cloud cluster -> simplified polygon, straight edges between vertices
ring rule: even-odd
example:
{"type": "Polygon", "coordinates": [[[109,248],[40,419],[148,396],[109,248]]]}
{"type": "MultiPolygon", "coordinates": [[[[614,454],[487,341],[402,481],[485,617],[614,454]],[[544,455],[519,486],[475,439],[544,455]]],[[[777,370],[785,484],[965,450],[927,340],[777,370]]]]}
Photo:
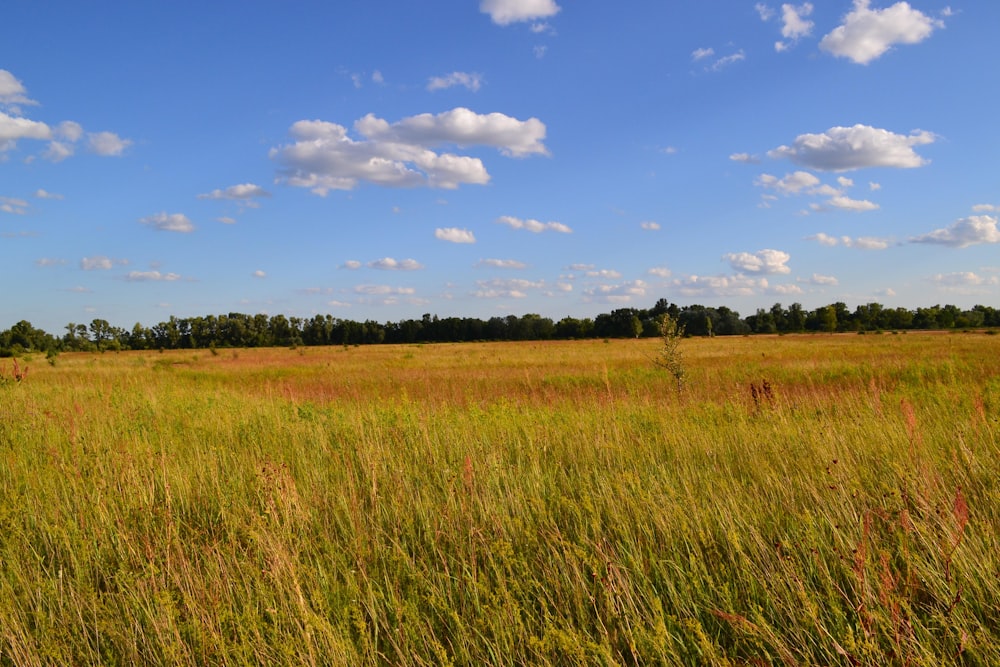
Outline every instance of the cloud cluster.
{"type": "Polygon", "coordinates": [[[280,173],[283,180],[293,186],[310,188],[315,194],[324,196],[331,190],[352,190],[361,182],[388,187],[409,187],[426,186],[453,189],[462,184],[486,184],[490,177],[481,159],[449,153],[437,153],[430,149],[442,146],[472,147],[481,146],[496,148],[507,157],[525,157],[536,154],[547,155],[548,151],[543,142],[546,132],[545,124],[534,117],[523,121],[500,113],[480,114],[461,107],[435,115],[422,113],[391,124],[370,113],[354,123],[354,129],[364,138],[358,141],[350,138],[345,127],[334,123],[317,120],[297,122],[289,129],[295,143],[271,149],[269,156],[281,165],[280,173]]]}
{"type": "Polygon", "coordinates": [[[18,198],[0,197],[0,212],[2,212],[17,215],[22,215],[26,213],[29,205],[27,201],[18,198]]]}
{"type": "Polygon", "coordinates": [[[156,270],[149,271],[132,271],[125,275],[125,280],[129,282],[171,282],[181,280],[181,275],[174,273],[162,273],[156,270]]]}
{"type": "Polygon", "coordinates": [[[368,262],[367,267],[380,270],[405,271],[411,271],[423,269],[423,265],[413,259],[409,259],[397,260],[390,257],[387,257],[368,262]]]}
{"type": "Polygon", "coordinates": [[[806,2],[799,6],[788,4],[782,4],[782,36],[788,41],[779,41],[775,43],[775,50],[781,52],[788,49],[801,38],[809,36],[814,26],[813,22],[806,19],[813,11],[813,4],[806,2]]]}
{"type": "Polygon", "coordinates": [[[533,219],[521,219],[510,216],[501,216],[495,222],[506,225],[514,229],[521,229],[536,233],[540,233],[546,231],[554,231],[560,233],[572,233],[572,229],[563,223],[555,222],[543,222],[533,219]]]}
{"type": "Polygon", "coordinates": [[[881,56],[895,44],[917,44],[930,36],[935,28],[943,27],[943,23],[931,18],[902,1],[884,9],[870,9],[870,0],[854,0],[854,9],[844,17],[843,23],[824,37],[819,44],[821,49],[835,56],[847,58],[858,64],[865,65],[881,56]]]}
{"type": "MultiPolygon", "coordinates": [[[[809,172],[797,171],[780,178],[770,174],[761,174],[753,183],[759,187],[772,190],[786,196],[795,195],[827,196],[826,205],[833,208],[857,212],[869,211],[879,209],[879,205],[868,200],[859,200],[850,198],[844,191],[854,185],[853,179],[841,177],[837,179],[838,187],[828,184],[822,184],[819,178],[809,172]]],[[[763,205],[767,208],[776,197],[765,195],[763,205]]],[[[813,211],[823,210],[823,206],[817,203],[809,205],[813,211]]]]}
{"type": "Polygon", "coordinates": [[[239,201],[245,204],[256,198],[270,197],[270,193],[265,190],[260,186],[250,183],[245,183],[232,186],[222,189],[216,189],[211,192],[197,195],[197,198],[201,200],[224,200],[239,201]]]}
{"type": "Polygon", "coordinates": [[[646,297],[649,285],[641,279],[612,285],[600,285],[588,288],[584,292],[584,302],[592,302],[619,304],[633,302],[646,297]]]}
{"type": "Polygon", "coordinates": [[[479,260],[474,266],[484,268],[517,269],[522,269],[526,268],[526,264],[517,260],[509,259],[501,259],[490,258],[479,260]]]}
{"type": "Polygon", "coordinates": [[[767,154],[773,158],[785,158],[801,166],[822,171],[840,172],[873,167],[916,168],[924,165],[928,162],[914,151],[914,147],[933,143],[936,137],[933,133],[916,130],[907,135],[896,134],[888,130],[857,124],[851,127],[833,127],[823,133],[798,135],[791,146],[782,145],[767,154]]]}
{"type": "Polygon", "coordinates": [[[706,296],[735,297],[740,296],[752,296],[760,290],[768,288],[769,284],[766,278],[752,278],[739,274],[734,276],[704,276],[692,275],[685,278],[675,279],[672,284],[678,294],[689,297],[706,296]]]}

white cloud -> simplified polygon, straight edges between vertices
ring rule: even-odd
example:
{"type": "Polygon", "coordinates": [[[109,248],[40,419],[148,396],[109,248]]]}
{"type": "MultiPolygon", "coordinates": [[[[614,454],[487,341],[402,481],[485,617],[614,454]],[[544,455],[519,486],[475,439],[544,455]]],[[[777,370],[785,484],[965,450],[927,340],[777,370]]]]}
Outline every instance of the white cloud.
{"type": "Polygon", "coordinates": [[[225,200],[248,201],[254,198],[268,197],[271,195],[261,187],[251,183],[247,183],[230,186],[224,189],[216,189],[208,193],[196,195],[199,200],[225,200]]]}
{"type": "Polygon", "coordinates": [[[641,221],[640,226],[643,230],[652,231],[656,231],[662,229],[659,223],[652,221],[641,221]]]}
{"type": "Polygon", "coordinates": [[[358,120],[353,126],[365,139],[358,141],[348,138],[346,127],[323,121],[298,121],[289,129],[296,143],[271,149],[269,156],[282,165],[283,180],[294,186],[311,188],[314,193],[324,196],[331,190],[352,190],[362,181],[387,187],[411,187],[424,185],[452,189],[462,184],[486,184],[490,177],[480,159],[448,153],[439,154],[429,149],[433,146],[452,145],[464,147],[480,145],[498,148],[503,155],[515,157],[549,153],[543,144],[546,128],[542,122],[534,118],[523,121],[498,113],[478,114],[464,108],[458,108],[436,115],[422,114],[391,124],[370,114],[358,120]]]}
{"type": "Polygon", "coordinates": [[[49,126],[43,123],[20,117],[11,117],[0,110],[0,151],[12,148],[18,139],[38,139],[43,140],[51,138],[52,134],[49,126]]]}
{"type": "Polygon", "coordinates": [[[510,216],[502,216],[496,220],[497,223],[506,225],[514,229],[523,229],[535,233],[540,233],[544,231],[553,231],[561,233],[572,233],[572,230],[565,224],[557,222],[542,222],[532,219],[528,219],[524,220],[510,216]]]}
{"type": "Polygon", "coordinates": [[[480,89],[482,81],[482,76],[478,73],[469,73],[456,71],[442,77],[432,77],[429,81],[426,88],[428,91],[432,91],[446,89],[455,86],[463,86],[469,90],[474,92],[480,89]]]}
{"type": "Polygon", "coordinates": [[[489,14],[493,23],[503,26],[518,22],[531,21],[551,17],[558,13],[561,8],[552,0],[480,0],[480,12],[489,14]]]}
{"type": "Polygon", "coordinates": [[[362,264],[360,261],[354,260],[347,260],[340,268],[351,270],[355,270],[361,268],[362,264]]]}
{"type": "Polygon", "coordinates": [[[523,269],[527,266],[525,263],[511,259],[497,259],[491,258],[489,259],[481,259],[476,264],[477,267],[484,267],[506,269],[523,269]]]}
{"type": "Polygon", "coordinates": [[[945,245],[957,248],[964,248],[972,245],[1000,243],[1000,231],[997,226],[998,218],[994,216],[984,215],[978,215],[960,219],[947,228],[941,228],[927,234],[909,239],[913,243],[924,243],[945,245]]]}
{"type": "Polygon", "coordinates": [[[228,225],[236,224],[236,219],[228,216],[223,216],[215,219],[219,222],[228,225]]]}
{"type": "Polygon", "coordinates": [[[854,9],[844,17],[843,23],[828,34],[819,43],[820,48],[838,57],[845,57],[856,63],[865,65],[881,56],[895,44],[917,44],[930,36],[935,28],[943,27],[943,22],[933,19],[913,8],[906,2],[898,2],[885,9],[869,9],[870,0],[854,0],[854,9]]]}
{"type": "Polygon", "coordinates": [[[989,204],[977,204],[972,207],[973,212],[983,213],[994,212],[1000,212],[1000,206],[989,204]]]}
{"type": "Polygon", "coordinates": [[[768,292],[773,294],[785,296],[803,294],[803,290],[798,285],[792,284],[780,284],[776,285],[773,285],[768,288],[768,292]]]}
{"type": "Polygon", "coordinates": [[[63,195],[55,193],[50,193],[43,189],[38,189],[34,194],[35,197],[41,199],[56,200],[60,200],[64,199],[63,195]]]}
{"type": "Polygon", "coordinates": [[[62,121],[56,128],[55,135],[74,143],[78,141],[83,136],[84,132],[82,127],[80,124],[73,121],[62,121]]]}
{"type": "Polygon", "coordinates": [[[95,256],[91,257],[85,257],[80,260],[80,268],[85,271],[100,270],[110,270],[113,266],[112,260],[104,256],[95,256]]]}
{"type": "Polygon", "coordinates": [[[265,271],[261,270],[258,269],[253,272],[253,277],[258,278],[265,278],[267,275],[265,271]]]}
{"type": "Polygon", "coordinates": [[[0,105],[16,107],[23,105],[27,106],[39,104],[25,95],[27,91],[21,82],[14,77],[12,73],[4,69],[0,69],[0,105]]]}
{"type": "Polygon", "coordinates": [[[876,182],[869,182],[869,190],[872,191],[876,191],[881,190],[882,185],[876,182]]]}
{"type": "Polygon", "coordinates": [[[854,181],[851,179],[840,175],[837,179],[839,185],[844,188],[848,188],[853,187],[854,181]]]}
{"type": "Polygon", "coordinates": [[[63,142],[51,141],[46,150],[42,153],[42,157],[47,160],[56,163],[63,161],[65,159],[74,155],[75,151],[74,147],[63,142]]]}
{"type": "Polygon", "coordinates": [[[789,274],[791,270],[786,264],[790,259],[790,255],[782,251],[771,249],[765,249],[754,253],[743,252],[739,253],[728,253],[722,257],[737,271],[758,274],[789,274]]]}
{"type": "Polygon", "coordinates": [[[164,274],[156,270],[150,271],[131,271],[125,276],[125,280],[131,282],[158,282],[162,281],[169,282],[180,280],[181,276],[175,273],[168,273],[164,274]]]}
{"type": "Polygon", "coordinates": [[[167,231],[185,233],[193,232],[195,228],[191,220],[181,213],[169,214],[162,212],[157,214],[140,219],[139,222],[161,231],[167,231]]]}
{"type": "Polygon", "coordinates": [[[839,195],[828,200],[828,204],[840,209],[849,210],[858,212],[876,210],[880,208],[879,205],[867,200],[855,200],[845,196],[839,195]]]}
{"type": "Polygon", "coordinates": [[[988,277],[983,277],[971,272],[955,272],[946,274],[937,274],[931,277],[930,281],[945,287],[969,287],[1000,284],[1000,278],[994,276],[988,277]]]}
{"type": "Polygon", "coordinates": [[[599,285],[584,290],[584,300],[588,302],[615,303],[626,303],[645,297],[647,293],[648,284],[641,280],[634,280],[615,285],[599,285]]]}
{"type": "Polygon", "coordinates": [[[5,197],[0,197],[0,212],[3,212],[16,215],[22,215],[26,213],[29,206],[28,202],[22,199],[5,197]]]}
{"type": "Polygon", "coordinates": [[[741,48],[740,50],[730,55],[720,58],[714,62],[711,66],[706,68],[715,71],[719,71],[732,64],[745,60],[745,53],[741,48]]]}
{"type": "Polygon", "coordinates": [[[730,160],[746,164],[757,164],[761,161],[758,156],[747,153],[734,153],[729,156],[730,160]]]}
{"type": "Polygon", "coordinates": [[[359,294],[375,296],[394,295],[410,295],[415,294],[416,289],[409,287],[394,287],[386,285],[362,284],[354,287],[354,292],[359,294]]]}
{"type": "Polygon", "coordinates": [[[377,84],[381,85],[385,82],[383,74],[379,70],[375,70],[371,76],[372,81],[377,84]]]}
{"type": "Polygon", "coordinates": [[[435,115],[427,113],[409,117],[391,125],[370,113],[355,123],[355,129],[368,139],[380,142],[391,142],[427,148],[442,145],[472,146],[479,145],[497,148],[505,155],[515,157],[524,157],[534,154],[548,155],[548,151],[542,142],[546,134],[546,126],[535,117],[524,121],[499,113],[478,114],[466,108],[459,107],[435,115]]]}
{"type": "Polygon", "coordinates": [[[788,49],[798,40],[811,34],[814,23],[804,18],[812,13],[813,7],[812,3],[807,2],[797,6],[789,4],[782,4],[782,35],[788,42],[775,42],[775,49],[780,52],[788,49]]]}
{"type": "Polygon", "coordinates": [[[804,190],[816,187],[820,184],[820,180],[812,174],[802,171],[797,171],[790,174],[781,179],[769,174],[762,174],[755,180],[754,184],[761,187],[773,189],[786,195],[799,193],[804,190]]]}
{"type": "Polygon", "coordinates": [[[91,152],[101,156],[120,156],[132,144],[132,140],[120,138],[117,134],[110,132],[99,132],[88,134],[88,147],[91,152]]]}
{"type": "Polygon", "coordinates": [[[472,231],[466,229],[456,228],[437,228],[435,231],[435,236],[437,239],[460,244],[471,244],[477,242],[472,231]]]}
{"type": "Polygon", "coordinates": [[[758,13],[762,21],[769,21],[774,15],[774,9],[768,6],[763,3],[758,3],[755,5],[755,9],[758,13]]]}
{"type": "Polygon", "coordinates": [[[866,250],[881,250],[889,247],[889,240],[875,237],[861,237],[853,238],[845,236],[840,239],[845,246],[866,250]]]}
{"type": "Polygon", "coordinates": [[[768,287],[768,282],[766,278],[756,279],[741,275],[731,276],[704,276],[692,275],[682,279],[675,279],[672,284],[679,294],[690,297],[699,296],[751,296],[768,287]]]}
{"type": "Polygon", "coordinates": [[[408,271],[419,270],[425,267],[413,259],[407,259],[399,260],[389,257],[379,259],[369,262],[367,267],[380,270],[393,270],[408,271]]]}
{"type": "Polygon", "coordinates": [[[648,270],[648,274],[661,278],[669,278],[672,274],[671,270],[666,267],[655,267],[648,270]]]}
{"type": "Polygon", "coordinates": [[[805,238],[808,240],[814,240],[825,246],[835,246],[839,244],[839,239],[821,232],[805,238]]]}
{"type": "Polygon", "coordinates": [[[915,168],[927,164],[927,160],[916,154],[912,147],[934,143],[935,135],[929,132],[916,130],[907,135],[896,134],[887,130],[858,124],[851,127],[834,127],[821,134],[804,134],[797,137],[791,147],[783,145],[767,153],[771,158],[786,158],[797,164],[817,170],[838,172],[873,167],[915,168]]]}
{"type": "Polygon", "coordinates": [[[809,280],[809,282],[816,285],[831,286],[836,286],[840,283],[837,278],[833,276],[828,276],[814,273],[809,280]]]}
{"type": "Polygon", "coordinates": [[[699,48],[691,53],[692,61],[698,61],[712,56],[716,53],[713,48],[699,48]]]}
{"type": "Polygon", "coordinates": [[[67,264],[67,262],[65,259],[55,258],[42,258],[35,260],[35,264],[40,267],[44,267],[59,266],[67,264]]]}
{"type": "Polygon", "coordinates": [[[587,271],[591,270],[595,268],[595,264],[578,263],[574,263],[567,267],[570,271],[587,271]]]}
{"type": "Polygon", "coordinates": [[[599,270],[591,270],[586,273],[587,277],[605,279],[618,279],[622,277],[621,273],[615,270],[607,269],[603,269],[599,270]]]}
{"type": "Polygon", "coordinates": [[[548,47],[544,45],[538,45],[533,48],[533,53],[537,59],[541,59],[545,56],[548,47]]]}

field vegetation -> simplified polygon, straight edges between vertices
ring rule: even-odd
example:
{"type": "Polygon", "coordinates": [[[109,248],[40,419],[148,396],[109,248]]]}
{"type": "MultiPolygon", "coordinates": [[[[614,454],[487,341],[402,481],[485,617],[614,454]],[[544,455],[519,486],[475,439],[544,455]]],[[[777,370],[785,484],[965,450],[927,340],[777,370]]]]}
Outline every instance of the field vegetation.
{"type": "Polygon", "coordinates": [[[805,335],[683,339],[683,383],[656,363],[662,342],[653,339],[69,353],[23,357],[0,360],[0,665],[265,664],[362,665],[998,665],[1000,655],[1000,337],[976,333],[909,333],[898,335],[805,335]]]}

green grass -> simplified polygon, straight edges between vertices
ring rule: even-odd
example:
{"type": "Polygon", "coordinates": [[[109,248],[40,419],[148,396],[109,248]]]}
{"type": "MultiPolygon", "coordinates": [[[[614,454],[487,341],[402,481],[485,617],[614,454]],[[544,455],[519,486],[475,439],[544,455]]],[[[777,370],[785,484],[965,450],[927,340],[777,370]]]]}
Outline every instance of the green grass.
{"type": "Polygon", "coordinates": [[[678,396],[673,378],[653,366],[654,341],[388,346],[370,348],[61,355],[53,367],[33,359],[27,380],[0,384],[0,665],[187,664],[631,665],[1000,664],[999,465],[1000,341],[980,335],[912,335],[722,338],[684,341],[687,390],[678,396]],[[754,400],[749,387],[766,381],[773,391],[754,400]]]}

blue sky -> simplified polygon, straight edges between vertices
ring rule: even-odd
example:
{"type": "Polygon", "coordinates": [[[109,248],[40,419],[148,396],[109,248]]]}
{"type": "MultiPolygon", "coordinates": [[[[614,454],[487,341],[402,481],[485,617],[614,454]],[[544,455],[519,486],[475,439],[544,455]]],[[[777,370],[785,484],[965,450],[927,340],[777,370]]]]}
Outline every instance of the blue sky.
{"type": "Polygon", "coordinates": [[[0,328],[24,319],[55,334],[68,322],[152,325],[169,317],[239,312],[393,321],[430,314],[483,317],[534,312],[557,319],[652,305],[656,300],[733,307],[744,315],[777,302],[813,308],[837,301],[905,306],[998,304],[1000,293],[1000,135],[996,123],[1000,73],[994,47],[1000,4],[991,0],[897,2],[849,0],[788,4],[730,0],[606,2],[554,0],[142,3],[15,2],[5,5],[0,59],[0,328]]]}

